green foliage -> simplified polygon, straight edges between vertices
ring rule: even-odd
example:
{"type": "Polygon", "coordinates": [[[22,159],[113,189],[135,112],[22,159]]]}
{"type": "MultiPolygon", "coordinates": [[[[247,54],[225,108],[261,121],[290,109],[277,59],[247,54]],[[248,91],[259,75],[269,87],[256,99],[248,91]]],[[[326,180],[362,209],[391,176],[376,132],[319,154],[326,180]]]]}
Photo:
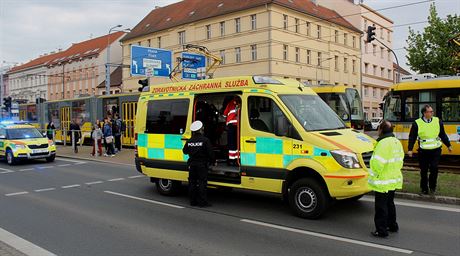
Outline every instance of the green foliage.
{"type": "Polygon", "coordinates": [[[439,75],[452,75],[460,71],[460,46],[452,42],[452,39],[460,33],[460,18],[457,14],[453,15],[449,15],[444,19],[439,18],[434,3],[430,7],[430,13],[428,19],[428,26],[424,28],[423,33],[417,32],[409,27],[409,35],[406,41],[408,45],[405,49],[407,50],[407,54],[408,64],[412,70],[422,73],[433,73],[439,75]]]}

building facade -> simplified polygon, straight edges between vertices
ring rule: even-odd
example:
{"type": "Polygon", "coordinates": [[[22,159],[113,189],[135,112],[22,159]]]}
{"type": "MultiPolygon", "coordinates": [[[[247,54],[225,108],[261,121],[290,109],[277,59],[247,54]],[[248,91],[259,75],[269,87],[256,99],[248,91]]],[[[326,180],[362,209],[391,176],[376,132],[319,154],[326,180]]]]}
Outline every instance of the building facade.
{"type": "MultiPolygon", "coordinates": [[[[152,10],[122,41],[124,67],[130,66],[130,50],[132,45],[169,49],[173,51],[175,61],[184,44],[194,44],[207,47],[213,54],[222,58],[222,63],[214,73],[214,77],[242,75],[264,75],[294,78],[300,81],[313,84],[320,83],[343,84],[355,87],[360,86],[360,30],[353,26],[336,12],[307,0],[256,0],[252,1],[212,0],[204,1],[187,0],[152,10]]],[[[144,77],[131,76],[130,69],[123,67],[123,81],[125,92],[137,91],[139,79],[144,77]]],[[[151,78],[151,83],[170,82],[168,78],[156,78],[151,78]]]]}
{"type": "MultiPolygon", "coordinates": [[[[49,78],[47,86],[48,98],[50,100],[69,99],[84,96],[105,94],[105,88],[98,87],[100,84],[105,82],[106,74],[105,66],[106,62],[108,44],[110,44],[110,55],[111,63],[117,65],[121,65],[121,47],[119,43],[120,38],[124,36],[125,32],[116,32],[109,35],[103,36],[74,44],[47,63],[49,78]]],[[[117,93],[122,90],[118,87],[111,87],[110,92],[117,93]]],[[[111,68],[112,73],[116,68],[111,68]]]]}

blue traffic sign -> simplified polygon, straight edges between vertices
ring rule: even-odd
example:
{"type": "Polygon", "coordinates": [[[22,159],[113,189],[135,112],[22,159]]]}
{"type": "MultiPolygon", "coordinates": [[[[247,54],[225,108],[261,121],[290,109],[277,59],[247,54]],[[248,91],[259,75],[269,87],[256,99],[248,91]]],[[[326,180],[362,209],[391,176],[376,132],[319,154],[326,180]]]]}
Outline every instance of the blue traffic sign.
{"type": "Polygon", "coordinates": [[[154,76],[169,77],[170,73],[172,69],[172,52],[168,50],[155,48],[145,47],[133,45],[131,47],[131,68],[130,68],[132,76],[154,76]]]}
{"type": "Polygon", "coordinates": [[[182,77],[183,79],[187,79],[198,80],[205,79],[206,73],[206,57],[202,55],[189,53],[182,53],[182,77]]]}

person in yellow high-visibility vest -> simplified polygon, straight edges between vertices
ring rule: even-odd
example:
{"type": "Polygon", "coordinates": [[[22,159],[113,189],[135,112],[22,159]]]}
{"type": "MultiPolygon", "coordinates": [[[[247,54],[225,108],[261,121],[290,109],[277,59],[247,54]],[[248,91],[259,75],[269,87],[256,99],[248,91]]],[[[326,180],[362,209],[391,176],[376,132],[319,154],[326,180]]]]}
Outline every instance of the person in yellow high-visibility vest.
{"type": "Polygon", "coordinates": [[[378,137],[370,162],[370,166],[368,180],[368,187],[375,192],[375,210],[374,221],[376,230],[370,233],[377,237],[388,237],[388,231],[393,232],[397,232],[399,228],[396,218],[396,210],[394,202],[395,190],[402,188],[403,183],[403,179],[401,170],[403,165],[404,157],[404,151],[401,143],[394,135],[391,123],[384,119],[378,128],[379,139],[378,137]]]}
{"type": "Polygon", "coordinates": [[[438,165],[442,150],[442,143],[445,144],[450,152],[453,150],[448,137],[445,132],[443,124],[441,120],[433,115],[433,108],[429,105],[425,105],[421,111],[422,117],[415,120],[412,124],[409,135],[408,152],[409,157],[413,157],[413,148],[416,140],[418,140],[419,147],[418,152],[421,179],[420,182],[421,193],[426,195],[430,191],[433,195],[436,191],[438,171],[438,165]],[[428,170],[430,170],[429,179],[428,178],[428,170]]]}

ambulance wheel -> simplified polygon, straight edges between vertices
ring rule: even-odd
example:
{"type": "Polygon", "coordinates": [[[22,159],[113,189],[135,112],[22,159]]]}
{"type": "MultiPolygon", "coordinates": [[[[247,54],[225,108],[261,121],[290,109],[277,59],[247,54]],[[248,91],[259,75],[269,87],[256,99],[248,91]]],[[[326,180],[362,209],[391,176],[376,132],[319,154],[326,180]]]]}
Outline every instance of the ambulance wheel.
{"type": "Polygon", "coordinates": [[[156,183],[156,187],[158,192],[162,195],[171,196],[178,194],[179,190],[180,192],[181,182],[167,179],[157,179],[155,183],[156,183]]]}
{"type": "Polygon", "coordinates": [[[294,214],[300,217],[310,219],[316,219],[320,217],[326,210],[330,200],[325,190],[318,181],[310,178],[304,178],[297,181],[290,187],[289,196],[289,204],[294,214]]]}
{"type": "Polygon", "coordinates": [[[6,154],[6,160],[9,165],[15,165],[17,161],[14,156],[13,151],[12,153],[11,149],[7,149],[6,154]]]}
{"type": "Polygon", "coordinates": [[[46,158],[47,163],[48,162],[53,162],[55,159],[55,155],[53,155],[46,158]]]}

